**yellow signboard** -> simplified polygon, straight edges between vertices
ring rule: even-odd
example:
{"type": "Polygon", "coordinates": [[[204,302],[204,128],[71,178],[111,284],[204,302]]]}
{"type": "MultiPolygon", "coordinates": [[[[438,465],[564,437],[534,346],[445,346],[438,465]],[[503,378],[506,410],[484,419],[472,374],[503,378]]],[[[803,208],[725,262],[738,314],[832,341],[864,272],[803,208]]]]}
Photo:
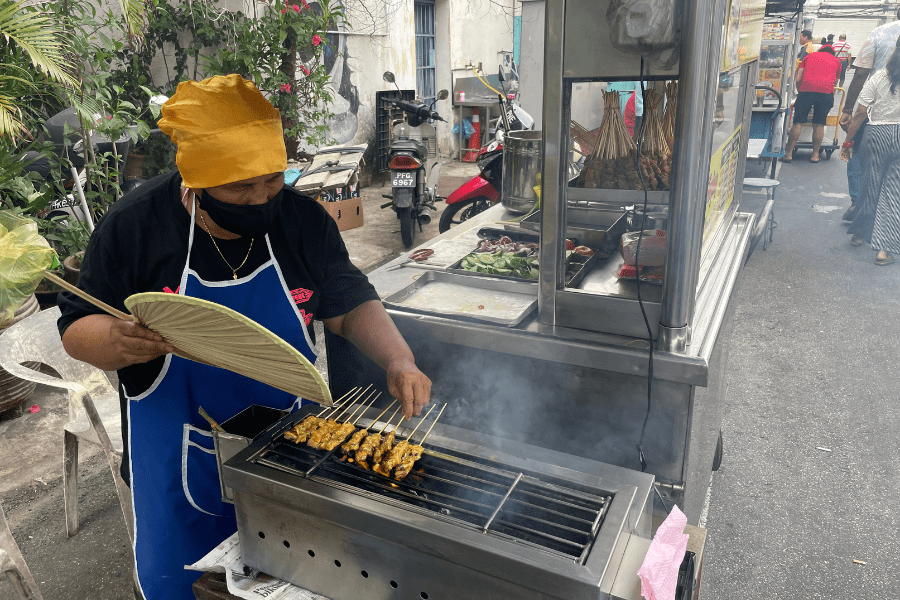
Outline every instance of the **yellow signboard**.
{"type": "Polygon", "coordinates": [[[711,234],[715,231],[733,203],[741,141],[741,126],[739,126],[712,156],[710,165],[703,237],[703,247],[711,240],[711,234]]]}
{"type": "Polygon", "coordinates": [[[731,0],[726,18],[726,36],[722,67],[722,71],[728,71],[738,66],[757,59],[759,55],[762,38],[766,4],[766,0],[731,0]]]}

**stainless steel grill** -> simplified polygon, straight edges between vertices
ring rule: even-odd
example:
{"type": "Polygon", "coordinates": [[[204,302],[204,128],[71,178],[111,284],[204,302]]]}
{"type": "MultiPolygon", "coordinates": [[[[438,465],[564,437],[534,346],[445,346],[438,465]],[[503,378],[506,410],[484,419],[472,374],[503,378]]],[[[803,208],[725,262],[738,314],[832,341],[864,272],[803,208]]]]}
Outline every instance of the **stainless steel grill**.
{"type": "MultiPolygon", "coordinates": [[[[412,598],[606,598],[628,539],[633,534],[649,537],[649,497],[653,476],[503,440],[492,440],[496,448],[486,448],[474,433],[438,425],[428,438],[424,454],[408,477],[399,482],[360,467],[334,451],[317,450],[282,439],[284,432],[309,414],[305,410],[289,416],[224,466],[226,484],[233,488],[245,563],[331,598],[369,597],[412,598]]],[[[364,418],[357,425],[375,428],[382,426],[364,418]]],[[[398,440],[412,429],[400,428],[398,440]]]]}

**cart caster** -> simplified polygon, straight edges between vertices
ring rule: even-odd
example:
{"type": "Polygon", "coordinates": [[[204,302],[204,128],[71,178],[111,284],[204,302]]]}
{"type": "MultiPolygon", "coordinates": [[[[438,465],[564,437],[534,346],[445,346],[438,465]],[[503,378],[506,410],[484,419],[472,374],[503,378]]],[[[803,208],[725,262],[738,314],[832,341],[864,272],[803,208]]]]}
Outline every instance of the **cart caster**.
{"type": "Polygon", "coordinates": [[[723,435],[720,429],[719,433],[712,465],[712,471],[718,471],[721,465],[722,460],[723,456],[723,435]]]}
{"type": "Polygon", "coordinates": [[[828,149],[830,150],[825,150],[826,158],[826,160],[830,160],[832,155],[834,151],[833,149],[828,149]]]}

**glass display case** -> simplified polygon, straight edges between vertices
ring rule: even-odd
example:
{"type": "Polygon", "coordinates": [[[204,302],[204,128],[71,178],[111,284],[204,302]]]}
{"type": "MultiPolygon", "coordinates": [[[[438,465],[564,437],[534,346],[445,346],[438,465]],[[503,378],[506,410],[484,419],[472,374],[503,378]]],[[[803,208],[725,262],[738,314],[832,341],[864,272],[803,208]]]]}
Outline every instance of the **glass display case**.
{"type": "MultiPolygon", "coordinates": [[[[792,40],[786,39],[784,40],[764,40],[760,51],[758,85],[772,89],[782,97],[781,105],[785,106],[789,102],[791,87],[793,80],[795,60],[793,60],[794,44],[792,40]]],[[[777,95],[758,89],[756,97],[755,107],[775,109],[779,104],[777,95]]]]}

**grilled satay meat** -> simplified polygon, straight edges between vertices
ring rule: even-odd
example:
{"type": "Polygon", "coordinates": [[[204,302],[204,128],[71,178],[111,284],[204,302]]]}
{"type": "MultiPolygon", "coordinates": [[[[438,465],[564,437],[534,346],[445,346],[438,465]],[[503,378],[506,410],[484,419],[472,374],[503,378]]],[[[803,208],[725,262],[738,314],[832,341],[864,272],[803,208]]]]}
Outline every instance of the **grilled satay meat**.
{"type": "Polygon", "coordinates": [[[413,445],[408,448],[401,461],[394,469],[394,479],[401,480],[407,476],[416,462],[420,459],[425,449],[420,445],[413,445]]]}
{"type": "Polygon", "coordinates": [[[327,451],[333,450],[347,439],[356,429],[352,423],[348,422],[345,422],[336,428],[328,439],[322,444],[321,448],[327,451]]]}
{"type": "Polygon", "coordinates": [[[307,441],[307,445],[313,448],[319,449],[325,441],[329,439],[331,434],[340,426],[336,421],[328,420],[317,429],[311,433],[307,441]]]}
{"type": "Polygon", "coordinates": [[[393,431],[386,436],[378,447],[374,451],[372,457],[372,462],[373,466],[380,464],[383,456],[390,451],[394,444],[395,438],[395,432],[393,431]]]}
{"type": "Polygon", "coordinates": [[[401,462],[410,445],[408,441],[406,440],[397,443],[383,460],[381,464],[382,471],[389,473],[401,462]]]}
{"type": "Polygon", "coordinates": [[[366,461],[373,453],[377,449],[381,442],[381,433],[374,433],[368,435],[359,447],[354,456],[355,460],[361,466],[365,465],[366,461]]]}
{"type": "Polygon", "coordinates": [[[345,454],[349,454],[352,452],[356,452],[360,447],[363,440],[368,434],[368,429],[358,429],[351,437],[348,441],[341,446],[342,452],[345,454]]]}
{"type": "Polygon", "coordinates": [[[306,441],[311,433],[326,421],[320,417],[313,415],[309,415],[300,423],[296,425],[285,433],[285,438],[295,442],[296,443],[301,443],[306,441]]]}

